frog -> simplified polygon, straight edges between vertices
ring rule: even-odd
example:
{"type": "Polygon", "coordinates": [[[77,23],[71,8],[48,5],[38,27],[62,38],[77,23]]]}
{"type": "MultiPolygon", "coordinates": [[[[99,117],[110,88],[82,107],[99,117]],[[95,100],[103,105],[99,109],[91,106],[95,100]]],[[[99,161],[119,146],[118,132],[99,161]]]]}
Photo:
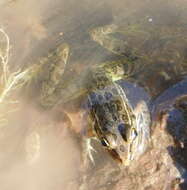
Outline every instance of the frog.
{"type": "Polygon", "coordinates": [[[59,45],[54,49],[49,51],[45,56],[38,58],[35,62],[35,63],[28,67],[27,65],[28,75],[28,81],[24,87],[24,88],[27,92],[27,94],[32,94],[32,91],[35,91],[37,98],[36,102],[41,105],[47,105],[47,98],[51,96],[53,94],[61,80],[61,77],[64,73],[69,53],[69,48],[68,44],[64,43],[59,45]]]}
{"type": "MultiPolygon", "coordinates": [[[[115,55],[120,57],[119,60],[110,61],[93,65],[80,74],[73,76],[67,80],[63,80],[64,69],[67,62],[70,49],[68,45],[61,45],[54,53],[50,54],[49,59],[42,59],[39,64],[43,68],[39,74],[40,91],[38,101],[41,106],[45,109],[51,109],[56,106],[62,105],[83,96],[86,100],[86,106],[85,106],[88,125],[86,129],[84,141],[85,157],[88,157],[94,163],[93,153],[95,150],[91,145],[91,140],[95,139],[100,142],[101,146],[117,161],[123,165],[128,166],[133,160],[137,160],[146,150],[150,142],[151,120],[151,112],[149,107],[149,103],[144,100],[140,100],[135,108],[127,97],[127,91],[118,81],[128,81],[133,84],[141,86],[153,99],[161,94],[170,86],[181,80],[187,73],[180,70],[186,71],[186,64],[182,61],[179,68],[176,69],[175,64],[171,61],[168,68],[164,70],[165,64],[162,56],[159,63],[155,63],[154,59],[160,52],[150,51],[146,52],[142,47],[149,43],[151,34],[153,28],[146,31],[140,26],[133,34],[131,27],[121,31],[125,35],[125,39],[121,40],[110,35],[120,31],[119,27],[113,24],[97,27],[89,31],[90,36],[92,40],[115,55]],[[160,86],[161,82],[165,85],[160,86]],[[56,58],[53,60],[53,54],[56,58]],[[137,41],[140,42],[135,46],[137,41]]],[[[168,44],[168,39],[163,38],[163,47],[168,44]]],[[[177,37],[173,39],[174,44],[177,37]]],[[[157,39],[161,39],[160,35],[157,39]]],[[[170,35],[169,40],[172,39],[170,35]]]]}

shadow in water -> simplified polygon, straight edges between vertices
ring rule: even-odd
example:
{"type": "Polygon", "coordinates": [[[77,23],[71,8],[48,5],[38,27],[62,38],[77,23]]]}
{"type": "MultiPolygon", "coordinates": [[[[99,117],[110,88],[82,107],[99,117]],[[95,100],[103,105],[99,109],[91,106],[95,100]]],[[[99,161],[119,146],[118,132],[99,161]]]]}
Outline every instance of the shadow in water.
{"type": "Polygon", "coordinates": [[[172,110],[169,113],[167,124],[167,129],[168,131],[172,136],[174,140],[175,144],[176,145],[172,147],[168,147],[168,150],[170,154],[173,159],[175,164],[179,171],[180,171],[182,180],[180,185],[179,185],[182,190],[183,190],[187,189],[187,96],[183,96],[176,100],[172,110]]]}

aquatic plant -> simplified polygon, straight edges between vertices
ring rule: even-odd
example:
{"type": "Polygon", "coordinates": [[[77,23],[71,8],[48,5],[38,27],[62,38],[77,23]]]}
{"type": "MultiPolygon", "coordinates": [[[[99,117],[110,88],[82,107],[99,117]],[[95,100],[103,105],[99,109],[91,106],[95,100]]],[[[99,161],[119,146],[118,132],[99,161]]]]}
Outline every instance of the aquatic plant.
{"type": "Polygon", "coordinates": [[[10,71],[9,63],[10,49],[10,39],[8,35],[5,31],[4,29],[0,28],[0,126],[5,125],[7,122],[7,115],[15,110],[16,105],[19,103],[14,96],[13,92],[21,87],[29,81],[32,76],[33,70],[34,72],[34,67],[30,68],[24,70],[10,71]]]}

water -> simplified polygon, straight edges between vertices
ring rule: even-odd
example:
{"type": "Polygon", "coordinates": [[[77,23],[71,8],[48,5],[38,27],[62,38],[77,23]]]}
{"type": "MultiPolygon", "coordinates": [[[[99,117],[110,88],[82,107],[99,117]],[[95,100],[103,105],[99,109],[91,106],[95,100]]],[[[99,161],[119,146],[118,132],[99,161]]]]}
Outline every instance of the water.
{"type": "MultiPolygon", "coordinates": [[[[147,0],[141,2],[137,0],[133,1],[127,0],[71,0],[39,1],[10,0],[0,2],[0,27],[2,26],[9,35],[11,44],[9,65],[12,72],[20,68],[26,68],[36,62],[39,57],[47,55],[48,50],[54,49],[60,44],[64,42],[68,43],[70,47],[70,56],[64,78],[67,82],[75,72],[82,74],[86,69],[105,61],[109,61],[126,59],[126,57],[117,55],[104,48],[90,38],[89,31],[97,27],[112,24],[119,26],[120,32],[115,33],[109,36],[128,41],[129,49],[136,52],[138,57],[143,58],[137,61],[139,65],[134,66],[137,70],[136,74],[129,78],[126,86],[133,95],[131,102],[134,98],[137,102],[136,95],[138,95],[138,99],[145,99],[155,105],[159,105],[159,111],[173,105],[175,100],[180,94],[185,96],[187,87],[186,82],[178,83],[186,77],[187,71],[187,2],[178,0],[172,1],[159,1],[147,0]],[[171,90],[166,90],[170,88],[175,85],[171,90]]],[[[10,190],[16,187],[30,190],[35,189],[59,189],[63,185],[67,190],[71,186],[68,182],[72,179],[77,179],[80,173],[78,165],[80,164],[81,157],[80,142],[75,144],[75,139],[73,135],[65,130],[66,123],[60,122],[55,123],[55,129],[48,127],[41,127],[37,128],[39,121],[45,126],[54,121],[58,111],[43,113],[34,106],[32,99],[21,102],[21,110],[10,116],[11,120],[8,127],[2,130],[5,135],[0,142],[3,150],[0,167],[1,168],[0,175],[4,179],[3,188],[10,190]],[[24,160],[24,142],[33,125],[42,134],[41,151],[42,156],[38,163],[32,168],[28,167],[24,160]],[[27,176],[26,183],[22,184],[22,177],[27,176]],[[37,173],[36,177],[32,177],[32,172],[37,173]],[[66,141],[61,142],[61,138],[65,138],[66,141]],[[24,171],[20,174],[20,167],[24,171]],[[13,179],[16,174],[18,179],[13,179]],[[51,183],[51,178],[56,179],[51,183]],[[56,134],[60,134],[63,131],[60,137],[56,134]],[[59,176],[62,176],[62,182],[59,176]]],[[[79,105],[73,103],[68,108],[71,112],[73,120],[72,123],[77,123],[75,127],[81,130],[80,121],[82,110],[77,113],[79,105]]],[[[79,189],[75,184],[72,188],[79,189]]],[[[111,159],[106,154],[107,160],[111,159]]],[[[98,160],[103,160],[98,155],[98,160]]],[[[186,171],[183,165],[182,171],[186,171]]],[[[24,98],[24,91],[21,93],[24,98]]],[[[72,122],[67,119],[67,123],[72,122]]]]}

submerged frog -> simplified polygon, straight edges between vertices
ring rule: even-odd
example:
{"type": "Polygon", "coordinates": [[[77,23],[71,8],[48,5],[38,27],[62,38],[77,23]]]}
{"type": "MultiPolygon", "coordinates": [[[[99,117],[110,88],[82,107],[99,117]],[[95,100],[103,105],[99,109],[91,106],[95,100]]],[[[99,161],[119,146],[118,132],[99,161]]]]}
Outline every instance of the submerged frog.
{"type": "Polygon", "coordinates": [[[68,45],[61,45],[54,53],[50,54],[49,58],[44,58],[40,64],[43,69],[40,69],[38,80],[40,81],[40,95],[38,101],[45,109],[54,107],[55,105],[62,104],[83,96],[87,99],[87,105],[86,107],[88,115],[87,120],[89,124],[87,131],[90,135],[86,141],[86,153],[94,163],[92,155],[93,148],[90,144],[90,138],[96,138],[111,155],[114,158],[124,165],[129,165],[131,161],[139,158],[145,151],[149,142],[150,136],[151,117],[146,100],[139,101],[136,107],[133,107],[126,95],[126,90],[117,82],[122,80],[133,82],[145,88],[153,98],[161,93],[170,86],[180,80],[184,73],[181,74],[181,67],[186,69],[186,65],[181,64],[178,70],[173,62],[167,64],[170,66],[165,69],[165,62],[160,62],[156,64],[146,52],[141,49],[148,43],[150,39],[146,37],[149,32],[134,32],[134,37],[139,40],[138,46],[133,48],[136,43],[132,40],[131,29],[122,32],[127,36],[124,40],[116,38],[110,35],[116,32],[119,28],[114,24],[96,28],[90,31],[91,38],[97,43],[120,57],[119,60],[111,61],[95,65],[84,72],[80,75],[75,76],[67,80],[63,80],[64,66],[67,62],[69,50],[68,45]],[[139,39],[139,34],[143,34],[140,40],[139,39]],[[159,85],[163,82],[163,86],[159,85]]]}

